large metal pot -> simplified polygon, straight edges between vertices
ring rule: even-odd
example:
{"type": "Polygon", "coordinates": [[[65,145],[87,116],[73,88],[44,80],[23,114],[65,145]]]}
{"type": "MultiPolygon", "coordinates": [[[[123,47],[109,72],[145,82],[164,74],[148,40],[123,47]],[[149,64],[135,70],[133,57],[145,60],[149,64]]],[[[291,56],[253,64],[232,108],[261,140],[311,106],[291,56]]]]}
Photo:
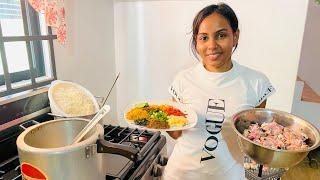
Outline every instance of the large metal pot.
{"type": "Polygon", "coordinates": [[[298,117],[288,113],[276,110],[268,109],[256,108],[242,111],[237,113],[232,117],[233,121],[233,130],[237,133],[238,137],[238,141],[241,148],[247,155],[258,163],[263,164],[269,165],[270,167],[281,168],[288,168],[294,166],[304,159],[307,155],[309,151],[316,149],[320,144],[320,134],[318,129],[308,122],[298,117]],[[274,120],[279,124],[283,126],[291,128],[291,129],[301,131],[306,134],[309,138],[307,142],[309,148],[305,150],[282,150],[266,147],[258,143],[252,141],[244,136],[243,135],[244,130],[248,128],[252,123],[257,123],[260,125],[265,122],[270,122],[274,120]]]}
{"type": "Polygon", "coordinates": [[[102,126],[98,123],[78,144],[70,145],[75,136],[79,133],[88,122],[86,119],[72,118],[65,118],[67,119],[62,119],[50,121],[35,125],[28,128],[20,134],[17,140],[18,153],[20,159],[22,175],[26,179],[30,178],[47,179],[53,180],[57,179],[72,180],[105,179],[105,172],[106,163],[112,163],[103,161],[103,154],[99,152],[119,154],[125,156],[130,159],[134,159],[136,154],[136,150],[125,147],[119,144],[117,145],[109,143],[102,138],[104,130],[102,126]]]}

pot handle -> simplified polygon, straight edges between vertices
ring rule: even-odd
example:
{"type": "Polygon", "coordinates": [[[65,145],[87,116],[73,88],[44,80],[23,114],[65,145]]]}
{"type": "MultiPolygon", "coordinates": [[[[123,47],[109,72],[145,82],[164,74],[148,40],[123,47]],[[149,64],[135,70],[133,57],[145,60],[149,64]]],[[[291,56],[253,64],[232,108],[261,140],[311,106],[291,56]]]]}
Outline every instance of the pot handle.
{"type": "Polygon", "coordinates": [[[34,120],[30,120],[30,121],[25,122],[19,125],[19,127],[23,129],[23,131],[29,127],[40,123],[34,120]]]}
{"type": "Polygon", "coordinates": [[[129,159],[133,161],[135,161],[137,158],[139,150],[133,147],[116,143],[112,143],[103,139],[98,139],[96,143],[97,145],[97,152],[100,153],[107,153],[116,154],[124,156],[129,159]]]}

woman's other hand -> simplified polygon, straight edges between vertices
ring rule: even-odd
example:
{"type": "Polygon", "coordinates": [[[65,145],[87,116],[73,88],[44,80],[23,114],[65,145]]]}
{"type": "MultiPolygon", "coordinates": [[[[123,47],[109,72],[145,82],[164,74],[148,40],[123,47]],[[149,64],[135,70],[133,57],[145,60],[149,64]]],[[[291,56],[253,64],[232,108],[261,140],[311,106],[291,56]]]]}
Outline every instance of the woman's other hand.
{"type": "Polygon", "coordinates": [[[167,132],[173,139],[177,139],[182,135],[182,131],[180,130],[176,131],[167,131],[167,132]]]}
{"type": "Polygon", "coordinates": [[[255,108],[265,108],[266,106],[266,104],[267,100],[264,101],[258,106],[255,108]]]}

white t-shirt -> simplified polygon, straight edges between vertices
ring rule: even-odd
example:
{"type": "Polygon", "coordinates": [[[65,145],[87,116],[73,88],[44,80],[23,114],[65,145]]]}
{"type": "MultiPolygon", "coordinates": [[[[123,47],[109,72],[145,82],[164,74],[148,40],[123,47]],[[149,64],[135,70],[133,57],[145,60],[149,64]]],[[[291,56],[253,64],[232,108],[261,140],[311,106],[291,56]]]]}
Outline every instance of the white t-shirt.
{"type": "Polygon", "coordinates": [[[233,65],[232,69],[226,72],[220,73],[209,72],[204,68],[202,62],[177,74],[169,89],[170,94],[179,102],[191,106],[196,112],[198,116],[198,120],[197,125],[193,128],[183,131],[181,137],[177,139],[176,144],[167,164],[164,173],[164,179],[172,180],[177,179],[229,179],[236,179],[234,180],[244,179],[243,159],[243,155],[237,143],[237,135],[232,131],[230,117],[235,113],[241,110],[255,107],[259,105],[271,95],[275,90],[265,75],[249,68],[241,65],[232,60],[233,65]]]}

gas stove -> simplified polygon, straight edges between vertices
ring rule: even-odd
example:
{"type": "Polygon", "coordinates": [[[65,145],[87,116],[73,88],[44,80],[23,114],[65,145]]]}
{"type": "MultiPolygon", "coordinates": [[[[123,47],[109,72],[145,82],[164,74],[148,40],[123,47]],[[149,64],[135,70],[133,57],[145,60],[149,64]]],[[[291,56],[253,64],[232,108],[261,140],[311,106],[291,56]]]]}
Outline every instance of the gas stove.
{"type": "MultiPolygon", "coordinates": [[[[108,125],[104,126],[105,140],[114,143],[118,143],[136,148],[138,150],[137,157],[134,161],[120,155],[110,153],[106,153],[103,160],[113,163],[108,163],[106,170],[106,175],[105,179],[154,179],[161,176],[163,169],[167,162],[166,151],[166,139],[158,132],[151,132],[143,130],[126,128],[127,127],[123,127],[108,125]]],[[[9,180],[15,180],[21,179],[20,165],[19,161],[19,157],[16,155],[11,158],[3,161],[0,165],[0,179],[9,180]]]]}
{"type": "Polygon", "coordinates": [[[105,139],[106,140],[113,143],[118,143],[136,148],[138,151],[136,158],[132,161],[125,157],[117,154],[107,153],[104,157],[107,162],[115,162],[113,163],[108,163],[107,168],[106,175],[106,179],[153,179],[162,175],[162,171],[167,162],[166,151],[166,140],[164,136],[160,135],[160,132],[152,132],[144,130],[126,128],[117,126],[108,125],[104,127],[105,139]]]}
{"type": "Polygon", "coordinates": [[[1,163],[0,168],[0,179],[3,180],[11,179],[12,180],[21,179],[20,164],[18,156],[16,156],[8,160],[1,163]]]}
{"type": "MultiPolygon", "coordinates": [[[[105,179],[159,179],[168,160],[166,150],[166,138],[158,132],[153,132],[145,130],[109,125],[104,125],[104,139],[109,142],[115,144],[120,144],[124,146],[130,147],[135,150],[135,154],[130,158],[120,155],[112,149],[100,150],[106,152],[103,157],[103,160],[110,163],[106,163],[105,179]]],[[[14,180],[22,179],[20,169],[20,164],[17,151],[16,140],[20,133],[26,128],[33,125],[36,122],[43,122],[54,119],[46,113],[50,112],[48,100],[46,95],[47,91],[40,91],[42,92],[17,101],[19,102],[11,102],[10,107],[14,107],[15,109],[8,112],[6,111],[7,114],[14,113],[19,113],[21,116],[15,119],[8,119],[0,126],[0,180],[14,180]],[[30,108],[26,108],[32,102],[38,104],[40,98],[43,106],[39,106],[28,114],[25,112],[19,112],[19,110],[24,111],[24,109],[30,110],[30,108]]],[[[18,117],[16,116],[11,114],[11,117],[18,117]]],[[[98,149],[100,149],[98,143],[98,149]]],[[[129,154],[133,152],[128,152],[129,154]]]]}

